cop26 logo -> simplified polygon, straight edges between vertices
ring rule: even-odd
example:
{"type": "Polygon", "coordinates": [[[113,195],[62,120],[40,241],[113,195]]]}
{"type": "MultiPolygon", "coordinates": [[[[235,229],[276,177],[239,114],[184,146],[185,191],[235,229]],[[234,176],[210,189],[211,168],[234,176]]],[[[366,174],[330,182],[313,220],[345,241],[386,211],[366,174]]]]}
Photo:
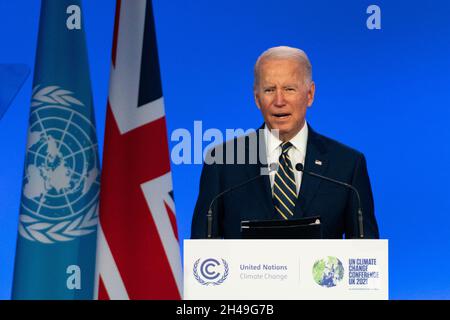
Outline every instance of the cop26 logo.
{"type": "Polygon", "coordinates": [[[74,93],[57,86],[36,86],[33,90],[28,136],[27,153],[25,164],[21,208],[19,219],[19,234],[26,239],[47,244],[63,241],[69,241],[96,231],[98,215],[98,203],[100,176],[95,126],[89,116],[92,111],[87,109],[81,101],[74,97],[74,93]]]}
{"type": "Polygon", "coordinates": [[[193,274],[196,280],[201,284],[206,286],[211,285],[215,286],[223,283],[227,278],[229,274],[229,267],[227,262],[223,259],[217,260],[219,259],[209,258],[201,262],[201,258],[195,261],[193,269],[193,274]]]}

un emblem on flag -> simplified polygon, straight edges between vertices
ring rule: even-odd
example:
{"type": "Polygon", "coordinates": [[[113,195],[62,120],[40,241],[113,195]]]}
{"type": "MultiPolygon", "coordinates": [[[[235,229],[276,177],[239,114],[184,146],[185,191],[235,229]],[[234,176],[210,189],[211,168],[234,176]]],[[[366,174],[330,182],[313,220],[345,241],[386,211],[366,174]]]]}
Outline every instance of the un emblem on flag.
{"type": "Polygon", "coordinates": [[[47,244],[63,241],[69,241],[96,231],[98,214],[98,202],[100,177],[95,127],[91,119],[91,110],[87,109],[84,104],[74,97],[72,92],[56,86],[48,86],[44,87],[36,86],[33,91],[24,174],[20,216],[19,217],[19,235],[31,241],[36,241],[47,244]]]}

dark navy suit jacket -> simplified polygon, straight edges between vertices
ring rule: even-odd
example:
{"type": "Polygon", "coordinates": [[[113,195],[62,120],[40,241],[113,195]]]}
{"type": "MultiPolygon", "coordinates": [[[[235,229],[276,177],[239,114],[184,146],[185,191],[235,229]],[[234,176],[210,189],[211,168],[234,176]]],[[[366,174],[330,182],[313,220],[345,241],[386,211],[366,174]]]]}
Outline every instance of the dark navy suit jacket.
{"type": "MultiPolygon", "coordinates": [[[[246,180],[259,175],[263,166],[261,159],[266,160],[265,144],[263,135],[254,133],[230,141],[211,150],[208,156],[217,158],[223,153],[223,159],[234,159],[234,164],[204,164],[200,180],[199,196],[194,211],[191,230],[191,238],[206,238],[207,220],[206,216],[211,201],[217,194],[246,180]],[[251,163],[250,151],[254,150],[254,140],[261,155],[257,162],[251,163]],[[237,164],[238,147],[245,147],[246,153],[244,164],[237,164]],[[234,146],[234,155],[227,154],[229,146],[234,146]]],[[[365,158],[363,154],[338,142],[317,133],[309,126],[307,149],[304,167],[306,171],[317,173],[353,185],[360,193],[363,213],[365,238],[379,238],[378,228],[374,212],[374,203],[365,158]]],[[[322,225],[322,237],[326,239],[353,238],[358,237],[357,214],[357,199],[355,193],[346,188],[303,173],[301,185],[295,208],[294,218],[320,216],[322,225]]],[[[240,227],[241,220],[259,220],[282,219],[276,212],[273,203],[269,176],[265,175],[219,198],[213,208],[214,216],[213,233],[214,237],[237,239],[241,238],[240,227]]]]}

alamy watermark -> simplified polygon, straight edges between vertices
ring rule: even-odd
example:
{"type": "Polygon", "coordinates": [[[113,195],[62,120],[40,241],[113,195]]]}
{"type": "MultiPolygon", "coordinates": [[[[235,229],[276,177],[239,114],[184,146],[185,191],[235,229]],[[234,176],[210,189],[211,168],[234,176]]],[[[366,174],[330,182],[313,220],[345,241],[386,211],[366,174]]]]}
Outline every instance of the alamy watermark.
{"type": "MultiPolygon", "coordinates": [[[[194,121],[192,131],[185,128],[178,128],[171,133],[170,140],[174,144],[171,150],[171,157],[172,163],[176,165],[197,164],[255,164],[260,163],[267,166],[266,139],[264,129],[256,130],[252,128],[248,129],[237,128],[221,130],[216,128],[209,128],[204,130],[202,121],[194,121]]],[[[271,134],[278,138],[279,134],[279,130],[270,130],[271,134]]]]}
{"type": "Polygon", "coordinates": [[[381,10],[379,6],[377,5],[371,5],[367,7],[366,12],[369,15],[366,21],[366,25],[369,30],[380,30],[381,28],[381,10]]]}

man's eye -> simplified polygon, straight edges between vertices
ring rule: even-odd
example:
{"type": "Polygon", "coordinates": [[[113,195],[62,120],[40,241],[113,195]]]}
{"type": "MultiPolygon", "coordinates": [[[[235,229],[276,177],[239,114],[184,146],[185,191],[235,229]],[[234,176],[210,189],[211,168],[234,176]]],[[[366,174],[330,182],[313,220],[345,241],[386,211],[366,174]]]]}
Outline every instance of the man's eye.
{"type": "Polygon", "coordinates": [[[285,90],[289,92],[294,92],[295,90],[295,88],[286,88],[285,90]]]}
{"type": "Polygon", "coordinates": [[[274,89],[272,88],[268,88],[264,89],[265,94],[266,93],[270,93],[274,91],[274,89]]]}

